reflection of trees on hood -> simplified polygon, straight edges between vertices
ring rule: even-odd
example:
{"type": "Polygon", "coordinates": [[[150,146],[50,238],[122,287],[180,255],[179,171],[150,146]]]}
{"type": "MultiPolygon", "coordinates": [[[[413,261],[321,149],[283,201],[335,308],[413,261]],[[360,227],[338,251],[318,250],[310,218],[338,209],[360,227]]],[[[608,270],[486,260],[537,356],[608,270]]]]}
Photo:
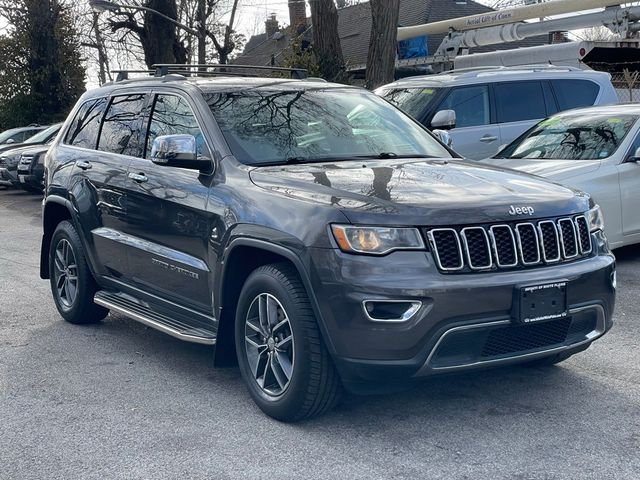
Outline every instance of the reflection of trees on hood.
{"type": "Polygon", "coordinates": [[[390,182],[393,177],[394,168],[390,167],[381,167],[377,168],[373,168],[373,172],[374,176],[371,188],[367,191],[366,195],[372,195],[378,198],[389,201],[392,199],[391,193],[390,182]]]}

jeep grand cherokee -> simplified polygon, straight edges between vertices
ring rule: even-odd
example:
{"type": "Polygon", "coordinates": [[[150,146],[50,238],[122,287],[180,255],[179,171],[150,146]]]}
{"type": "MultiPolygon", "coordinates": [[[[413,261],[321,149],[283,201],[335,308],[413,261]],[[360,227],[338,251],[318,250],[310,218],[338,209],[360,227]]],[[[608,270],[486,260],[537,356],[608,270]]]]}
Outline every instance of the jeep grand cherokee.
{"type": "Polygon", "coordinates": [[[603,234],[601,213],[586,194],[521,173],[461,161],[416,122],[374,94],[361,89],[317,81],[227,76],[199,79],[170,74],[157,78],[122,80],[84,94],[47,155],[41,276],[50,280],[55,305],[66,321],[81,324],[102,320],[112,310],[181,339],[216,346],[216,363],[237,362],[252,399],[270,416],[289,421],[317,415],[335,404],[343,386],[352,391],[377,390],[397,381],[488,366],[535,362],[556,363],[585,348],[611,328],[615,293],[615,262],[603,234]]]}

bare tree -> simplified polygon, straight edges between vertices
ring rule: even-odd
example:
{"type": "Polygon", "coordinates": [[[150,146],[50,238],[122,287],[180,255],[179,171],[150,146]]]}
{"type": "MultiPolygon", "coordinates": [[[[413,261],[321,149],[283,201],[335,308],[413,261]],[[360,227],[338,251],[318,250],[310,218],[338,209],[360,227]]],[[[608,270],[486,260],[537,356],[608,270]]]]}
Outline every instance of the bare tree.
{"type": "Polygon", "coordinates": [[[581,30],[574,33],[577,38],[581,40],[590,41],[610,41],[615,39],[619,37],[610,30],[610,29],[603,25],[594,27],[581,30]]]}
{"type": "Polygon", "coordinates": [[[311,12],[311,16],[313,27],[313,43],[315,55],[323,77],[330,81],[342,81],[346,80],[345,66],[338,30],[338,15],[336,6],[333,0],[310,0],[311,12]]]}
{"type": "Polygon", "coordinates": [[[373,89],[394,80],[397,33],[400,0],[370,0],[372,20],[372,27],[367,61],[366,78],[366,88],[373,89]]]}

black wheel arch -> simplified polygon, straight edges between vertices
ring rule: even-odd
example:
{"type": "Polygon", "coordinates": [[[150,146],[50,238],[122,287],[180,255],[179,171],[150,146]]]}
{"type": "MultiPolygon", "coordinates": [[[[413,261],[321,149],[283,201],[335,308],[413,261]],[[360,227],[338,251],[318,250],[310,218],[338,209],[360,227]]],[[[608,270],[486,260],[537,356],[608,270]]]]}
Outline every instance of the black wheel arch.
{"type": "Polygon", "coordinates": [[[75,226],[74,210],[72,204],[68,199],[55,195],[48,195],[43,202],[42,213],[43,231],[40,255],[40,279],[50,279],[49,263],[48,259],[51,239],[56,228],[59,223],[66,220],[71,221],[75,226]]]}
{"type": "Polygon", "coordinates": [[[246,279],[256,268],[265,265],[284,261],[291,264],[297,272],[305,288],[318,323],[326,347],[330,354],[334,355],[335,351],[323,321],[320,308],[312,286],[309,269],[300,258],[304,250],[295,251],[289,247],[277,244],[267,240],[245,237],[240,237],[231,240],[225,249],[217,271],[214,296],[216,316],[219,319],[215,358],[216,365],[226,365],[235,364],[234,323],[239,294],[246,279]]]}

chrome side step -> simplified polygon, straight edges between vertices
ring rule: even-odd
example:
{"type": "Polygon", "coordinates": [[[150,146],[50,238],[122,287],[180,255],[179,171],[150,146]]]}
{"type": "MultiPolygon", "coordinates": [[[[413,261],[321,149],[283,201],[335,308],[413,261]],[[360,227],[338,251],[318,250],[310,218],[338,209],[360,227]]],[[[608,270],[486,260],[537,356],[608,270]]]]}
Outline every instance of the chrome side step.
{"type": "Polygon", "coordinates": [[[153,310],[149,306],[123,294],[100,291],[95,294],[94,299],[95,303],[111,310],[122,314],[145,325],[184,341],[207,345],[215,345],[216,341],[216,332],[208,329],[194,327],[178,319],[153,310]]]}

